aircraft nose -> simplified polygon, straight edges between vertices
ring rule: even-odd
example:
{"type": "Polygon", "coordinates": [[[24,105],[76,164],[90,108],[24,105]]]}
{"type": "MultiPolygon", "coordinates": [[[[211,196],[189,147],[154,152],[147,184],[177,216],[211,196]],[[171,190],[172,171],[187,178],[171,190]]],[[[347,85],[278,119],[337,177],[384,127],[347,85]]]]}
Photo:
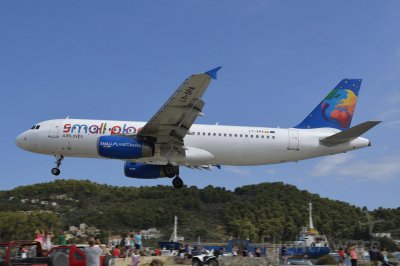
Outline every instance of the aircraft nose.
{"type": "Polygon", "coordinates": [[[17,136],[17,137],[15,142],[18,147],[22,149],[27,150],[29,145],[27,133],[25,132],[24,132],[17,136]]]}

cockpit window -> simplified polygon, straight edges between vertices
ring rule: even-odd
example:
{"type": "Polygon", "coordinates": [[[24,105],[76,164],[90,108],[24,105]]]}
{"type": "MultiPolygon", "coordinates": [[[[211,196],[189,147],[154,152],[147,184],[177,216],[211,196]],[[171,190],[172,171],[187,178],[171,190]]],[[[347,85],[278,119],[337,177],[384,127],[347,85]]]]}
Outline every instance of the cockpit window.
{"type": "Polygon", "coordinates": [[[31,129],[35,129],[36,127],[36,125],[35,125],[31,127],[31,129]]]}
{"type": "Polygon", "coordinates": [[[38,125],[34,128],[37,129],[41,128],[40,127],[40,125],[38,125]]]}

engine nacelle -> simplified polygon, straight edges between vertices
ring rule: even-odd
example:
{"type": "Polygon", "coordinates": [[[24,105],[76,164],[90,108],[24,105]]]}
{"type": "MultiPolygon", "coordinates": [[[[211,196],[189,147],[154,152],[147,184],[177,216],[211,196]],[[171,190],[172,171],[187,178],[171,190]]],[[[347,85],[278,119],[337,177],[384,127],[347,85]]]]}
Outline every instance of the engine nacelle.
{"type": "Polygon", "coordinates": [[[134,137],[122,136],[113,136],[102,136],[98,138],[98,154],[103,157],[115,159],[136,159],[144,157],[149,157],[153,156],[153,146],[134,137]]]}
{"type": "Polygon", "coordinates": [[[150,179],[154,179],[156,178],[169,176],[170,177],[175,175],[179,173],[179,168],[178,166],[166,165],[151,165],[139,163],[125,162],[124,168],[124,172],[125,176],[135,178],[150,179]]]}

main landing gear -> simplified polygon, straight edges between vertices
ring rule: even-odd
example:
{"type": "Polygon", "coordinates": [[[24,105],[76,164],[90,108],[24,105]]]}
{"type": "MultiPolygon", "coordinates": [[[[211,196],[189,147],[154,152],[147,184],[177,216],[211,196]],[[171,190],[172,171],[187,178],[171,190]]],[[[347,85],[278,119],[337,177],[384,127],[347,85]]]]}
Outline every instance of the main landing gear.
{"type": "Polygon", "coordinates": [[[51,169],[51,173],[56,176],[58,176],[60,174],[60,170],[59,168],[61,165],[61,163],[64,158],[64,156],[62,155],[55,155],[56,160],[55,164],[56,162],[56,167],[55,167],[51,169]]]}
{"type": "Polygon", "coordinates": [[[172,183],[172,185],[175,187],[173,188],[179,189],[183,187],[184,185],[183,181],[179,176],[179,166],[175,166],[171,164],[168,164],[164,166],[164,170],[165,176],[170,177],[168,178],[173,178],[172,183]]]}
{"type": "Polygon", "coordinates": [[[172,181],[172,183],[174,187],[174,188],[179,189],[183,187],[184,185],[183,180],[177,175],[172,181]]]}

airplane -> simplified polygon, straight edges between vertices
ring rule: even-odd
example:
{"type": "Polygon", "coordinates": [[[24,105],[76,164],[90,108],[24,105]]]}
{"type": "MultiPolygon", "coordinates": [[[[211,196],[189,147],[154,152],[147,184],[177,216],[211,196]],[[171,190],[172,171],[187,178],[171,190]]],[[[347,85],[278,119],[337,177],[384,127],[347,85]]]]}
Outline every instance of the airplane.
{"type": "Polygon", "coordinates": [[[371,146],[369,139],[359,137],[382,121],[369,121],[350,127],[362,79],[343,79],[315,108],[301,123],[290,128],[282,128],[194,124],[197,117],[204,116],[203,109],[205,104],[202,97],[212,79],[217,79],[217,73],[221,66],[204,73],[193,75],[187,78],[150,120],[145,122],[74,119],[67,118],[44,121],[36,124],[16,138],[16,145],[26,151],[56,156],[56,165],[50,172],[57,177],[60,173],[60,167],[64,157],[81,157],[115,159],[124,161],[124,175],[133,178],[151,179],[165,177],[173,178],[172,183],[175,188],[181,188],[185,185],[179,175],[179,169],[183,166],[196,169],[209,169],[223,165],[247,166],[294,162],[306,159],[341,153],[371,146]]]}

